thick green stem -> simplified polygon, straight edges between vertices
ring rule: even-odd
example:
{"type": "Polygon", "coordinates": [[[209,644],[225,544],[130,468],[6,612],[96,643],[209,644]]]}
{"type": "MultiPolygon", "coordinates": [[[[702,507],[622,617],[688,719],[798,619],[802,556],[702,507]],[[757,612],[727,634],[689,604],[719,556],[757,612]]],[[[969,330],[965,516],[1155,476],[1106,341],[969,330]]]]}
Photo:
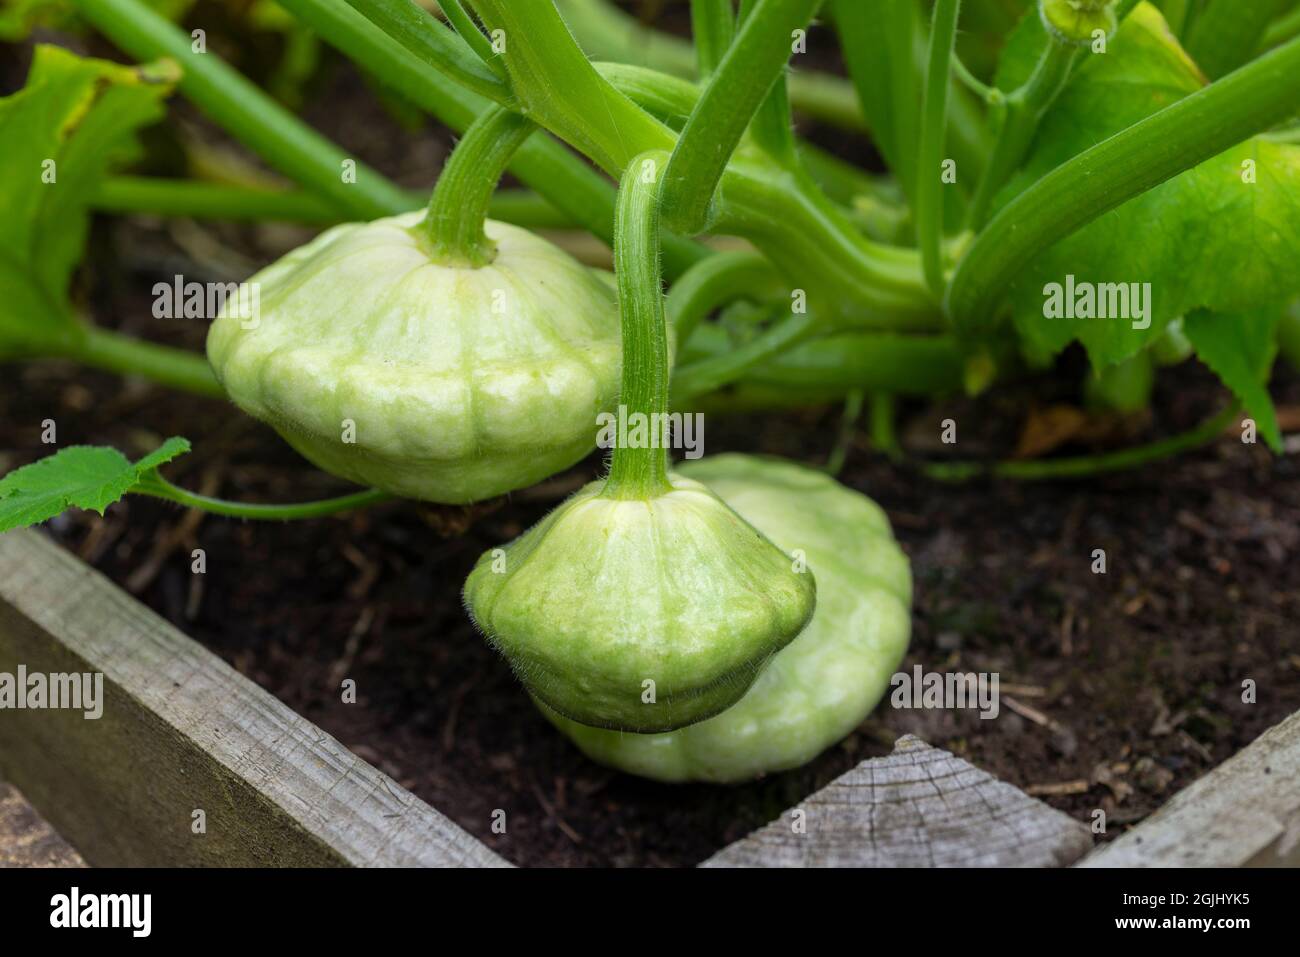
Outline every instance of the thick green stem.
{"type": "MultiPolygon", "coordinates": [[[[594,58],[647,67],[687,79],[696,79],[696,55],[691,44],[675,36],[643,25],[634,17],[618,9],[604,0],[560,0],[560,8],[583,49],[594,58]]],[[[812,117],[845,129],[864,131],[866,126],[852,85],[840,77],[812,70],[801,70],[790,77],[789,90],[791,102],[795,109],[812,117]]]]}
{"type": "MultiPolygon", "coordinates": [[[[325,225],[342,222],[345,218],[333,205],[305,191],[281,191],[200,181],[127,176],[104,179],[92,201],[92,206],[99,211],[124,214],[141,214],[227,221],[278,221],[325,225]]],[[[579,224],[550,203],[529,190],[510,189],[494,192],[489,203],[487,217],[532,229],[569,229],[579,224]]],[[[418,209],[425,199],[412,191],[408,196],[408,210],[418,209]]]]}
{"type": "Polygon", "coordinates": [[[512,156],[536,128],[531,121],[504,108],[495,107],[488,110],[471,125],[453,151],[438,179],[425,217],[417,227],[430,242],[434,258],[446,265],[480,268],[495,259],[495,244],[485,235],[484,222],[493,192],[512,156]]]}
{"type": "Polygon", "coordinates": [[[1238,409],[1234,405],[1193,429],[1164,440],[1107,454],[1026,461],[1007,461],[990,464],[961,462],[943,463],[920,463],[919,468],[927,477],[941,481],[964,481],[984,476],[1031,480],[1078,478],[1137,468],[1181,453],[1208,443],[1220,436],[1236,416],[1238,409]]]}
{"type": "Polygon", "coordinates": [[[961,0],[936,0],[932,25],[922,111],[922,124],[919,148],[919,168],[916,189],[916,222],[924,275],[928,286],[937,301],[942,298],[944,283],[942,248],[944,218],[942,165],[947,123],[947,105],[951,64],[961,0]]]}
{"type": "Polygon", "coordinates": [[[732,0],[691,0],[692,35],[696,53],[698,75],[706,80],[720,63],[731,43],[735,28],[735,18],[732,0]]]}
{"type": "Polygon", "coordinates": [[[245,519],[279,521],[313,519],[380,503],[391,500],[393,496],[377,489],[371,489],[335,498],[303,503],[281,504],[249,504],[224,500],[190,492],[173,484],[154,472],[146,477],[132,491],[217,515],[245,519]]]}
{"type": "Polygon", "coordinates": [[[901,461],[902,455],[896,432],[895,420],[897,413],[895,398],[892,393],[878,391],[872,393],[870,403],[870,435],[873,446],[881,453],[893,461],[901,461]]]}
{"type": "MultiPolygon", "coordinates": [[[[809,340],[745,372],[742,382],[767,388],[787,396],[787,406],[839,398],[853,388],[915,396],[961,391],[963,384],[965,353],[953,337],[905,336],[889,333],[844,332],[809,340]]],[[[697,332],[691,354],[703,357],[726,354],[735,348],[724,330],[705,325],[697,332]]]]}
{"type": "Polygon", "coordinates": [[[346,0],[351,5],[418,56],[421,61],[442,73],[463,87],[505,105],[510,103],[509,87],[472,51],[470,45],[426,10],[409,0],[346,0]]]}
{"type": "Polygon", "coordinates": [[[614,247],[622,336],[622,386],[619,412],[646,419],[650,436],[647,448],[632,448],[619,445],[613,453],[610,473],[602,494],[612,498],[651,498],[672,489],[667,476],[667,451],[655,440],[663,433],[656,425],[668,411],[669,360],[667,330],[659,264],[659,194],[667,153],[653,150],[633,159],[621,180],[614,247]]]}
{"type": "Polygon", "coordinates": [[[258,153],[280,172],[330,200],[352,216],[367,220],[403,210],[407,204],[405,193],[381,175],[343,152],[305,125],[211,52],[194,53],[191,37],[139,0],[72,0],[77,10],[118,46],[141,61],[169,55],[183,66],[180,90],[229,133],[258,153]]]}
{"type": "MultiPolygon", "coordinates": [[[[717,229],[749,238],[809,293],[809,312],[880,328],[935,329],[943,323],[939,311],[923,287],[918,253],[873,243],[798,170],[784,169],[760,151],[742,151],[724,175],[719,192],[717,229]]],[[[587,154],[613,175],[619,175],[635,154],[648,149],[673,149],[675,134],[611,86],[588,61],[550,3],[513,4],[505,0],[476,0],[476,6],[490,27],[505,29],[510,41],[505,55],[517,96],[533,118],[587,154]]]]}
{"type": "Polygon", "coordinates": [[[1003,94],[994,87],[989,85],[978,79],[958,56],[954,55],[952,59],[952,67],[957,78],[974,94],[987,103],[991,103],[1002,98],[1003,94]]]}
{"type": "MultiPolygon", "coordinates": [[[[792,168],[799,162],[788,90],[789,66],[780,69],[776,79],[760,104],[750,124],[749,133],[755,142],[783,167],[792,168]]],[[[741,0],[740,19],[742,23],[752,14],[758,0],[741,0]]]]}
{"type": "Polygon", "coordinates": [[[504,66],[489,40],[485,37],[463,5],[461,0],[440,0],[440,6],[446,18],[461,38],[466,41],[477,57],[503,81],[508,77],[504,66]]]}
{"type": "Polygon", "coordinates": [[[734,299],[767,291],[776,291],[775,273],[770,261],[751,252],[737,251],[717,254],[695,265],[674,282],[666,299],[665,308],[668,321],[674,328],[679,350],[684,348],[696,326],[714,309],[734,299]]]}
{"type": "MultiPolygon", "coordinates": [[[[919,12],[922,5],[912,0],[832,0],[830,5],[846,66],[856,88],[872,137],[910,202],[914,193],[921,98],[922,66],[925,45],[924,28],[919,12]]],[[[960,78],[952,76],[953,91],[949,93],[949,148],[962,173],[957,184],[964,198],[968,183],[974,184],[982,171],[989,146],[984,113],[975,97],[960,86],[960,78]]]]}
{"type": "MultiPolygon", "coordinates": [[[[430,67],[347,4],[344,0],[282,0],[282,5],[354,61],[445,124],[457,130],[465,130],[491,102],[460,87],[430,67]]],[[[574,221],[612,245],[615,191],[600,174],[551,137],[539,134],[524,142],[510,166],[510,171],[574,221]]],[[[665,274],[672,278],[710,253],[704,246],[674,235],[665,235],[663,241],[665,274]]]]}
{"type": "Polygon", "coordinates": [[[166,386],[208,397],[225,398],[225,392],[216,379],[205,357],[200,354],[136,339],[110,330],[87,325],[84,337],[66,350],[67,357],[83,363],[122,375],[138,376],[166,386]]]}
{"type": "Polygon", "coordinates": [[[821,0],[758,0],[705,88],[674,149],[665,176],[662,213],[667,224],[689,235],[705,230],[711,220],[710,208],[717,186],[736,147],[754,115],[791,55],[791,37],[794,31],[805,27],[820,5],[821,0]]]}
{"type": "MultiPolygon", "coordinates": [[[[325,225],[341,222],[342,214],[335,205],[311,193],[303,191],[278,191],[190,180],[119,176],[102,181],[92,201],[93,207],[103,212],[132,213],[239,221],[278,221],[325,225]]],[[[419,206],[419,200],[412,195],[410,209],[419,206]]]]}
{"type": "Polygon", "coordinates": [[[946,299],[946,310],[959,329],[972,334],[989,328],[998,317],[998,304],[1010,282],[1038,253],[1122,203],[1291,116],[1300,106],[1300,42],[1298,38],[1118,133],[1057,167],[1010,202],[979,235],[957,268],[946,299]]]}
{"type": "Polygon", "coordinates": [[[995,143],[967,214],[968,227],[974,231],[983,227],[996,194],[1025,159],[1041,120],[1067,82],[1079,54],[1078,47],[1049,39],[1030,79],[995,105],[996,124],[995,143]]]}
{"type": "Polygon", "coordinates": [[[729,352],[683,366],[675,374],[672,388],[675,407],[695,395],[705,394],[737,380],[748,370],[814,336],[818,330],[818,323],[809,313],[789,315],[771,325],[760,334],[729,352]]]}

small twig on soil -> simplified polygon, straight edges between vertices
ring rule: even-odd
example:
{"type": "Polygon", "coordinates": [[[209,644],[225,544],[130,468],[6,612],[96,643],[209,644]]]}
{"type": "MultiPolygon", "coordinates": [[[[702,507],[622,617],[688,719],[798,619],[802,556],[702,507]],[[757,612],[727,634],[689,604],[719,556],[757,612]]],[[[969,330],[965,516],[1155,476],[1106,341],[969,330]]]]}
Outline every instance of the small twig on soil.
{"type": "Polygon", "coordinates": [[[1073,602],[1067,602],[1060,629],[1060,643],[1062,656],[1071,657],[1073,653],[1073,639],[1075,615],[1075,607],[1073,602]]]}
{"type": "Polygon", "coordinates": [[[370,559],[350,543],[346,543],[341,547],[341,552],[346,559],[357,568],[360,573],[359,577],[347,586],[346,593],[349,598],[355,601],[363,600],[367,595],[380,575],[380,565],[370,559]]]}
{"type": "MultiPolygon", "coordinates": [[[[169,530],[155,538],[153,548],[147,559],[126,579],[125,586],[132,594],[141,594],[153,583],[165,562],[175,549],[183,543],[192,541],[205,516],[204,512],[198,509],[188,509],[169,530]]],[[[220,479],[216,469],[205,472],[201,486],[201,494],[212,495],[219,489],[220,479]]]]}
{"type": "Polygon", "coordinates": [[[471,677],[460,685],[453,694],[448,711],[448,716],[442,730],[441,742],[443,753],[449,753],[453,750],[455,743],[455,733],[459,712],[463,702],[468,693],[480,679],[481,673],[477,671],[471,677]]]}
{"type": "Polygon", "coordinates": [[[1017,714],[1041,726],[1056,730],[1062,728],[1056,721],[1037,709],[1018,701],[1012,697],[1003,695],[1001,699],[1004,704],[1017,714]]]}
{"type": "Polygon", "coordinates": [[[1087,793],[1093,787],[1087,779],[1076,779],[1068,781],[1030,785],[1025,788],[1025,793],[1034,796],[1056,796],[1071,795],[1087,793]]]}
{"type": "Polygon", "coordinates": [[[362,639],[369,631],[375,618],[375,611],[374,606],[369,604],[364,607],[350,631],[346,640],[343,654],[334,664],[331,669],[329,679],[331,686],[338,686],[346,676],[353,664],[362,639]]]}
{"type": "Polygon", "coordinates": [[[554,820],[557,827],[576,844],[583,844],[583,839],[558,813],[553,804],[547,799],[536,781],[531,780],[531,788],[539,803],[548,817],[554,820]]]}

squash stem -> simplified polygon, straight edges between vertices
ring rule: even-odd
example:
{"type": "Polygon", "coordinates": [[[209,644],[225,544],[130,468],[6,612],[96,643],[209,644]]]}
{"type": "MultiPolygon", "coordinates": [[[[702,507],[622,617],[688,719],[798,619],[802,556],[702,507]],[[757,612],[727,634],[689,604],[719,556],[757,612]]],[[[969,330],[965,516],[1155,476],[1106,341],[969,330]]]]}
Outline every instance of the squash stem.
{"type": "Polygon", "coordinates": [[[447,161],[433,192],[426,215],[416,227],[430,243],[432,256],[445,265],[480,269],[494,260],[496,251],[484,230],[484,222],[495,188],[515,152],[537,127],[530,120],[505,108],[493,106],[489,108],[471,124],[447,161]]]}
{"type": "Polygon", "coordinates": [[[667,329],[661,282],[659,220],[659,188],[669,153],[653,149],[636,157],[628,166],[621,180],[616,217],[614,250],[622,335],[622,385],[619,414],[627,417],[629,438],[640,432],[646,442],[621,442],[614,448],[610,473],[601,495],[619,499],[653,498],[672,489],[667,474],[667,451],[660,442],[668,408],[669,363],[667,329]]]}

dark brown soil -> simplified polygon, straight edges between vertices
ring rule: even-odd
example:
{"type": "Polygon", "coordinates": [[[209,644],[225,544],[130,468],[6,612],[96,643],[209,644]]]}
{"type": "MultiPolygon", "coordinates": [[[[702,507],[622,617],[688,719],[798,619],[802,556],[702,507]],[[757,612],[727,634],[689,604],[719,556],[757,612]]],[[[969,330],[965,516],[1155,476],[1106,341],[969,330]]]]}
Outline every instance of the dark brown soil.
{"type": "MultiPolygon", "coordinates": [[[[1229,439],[1201,452],[1130,474],[1069,484],[976,483],[954,487],[922,481],[855,442],[843,478],[885,506],[913,562],[917,586],[914,639],[906,666],[1001,673],[1002,713],[982,722],[970,712],[881,710],[856,733],[806,768],[742,787],[660,786],[604,770],[588,762],[537,714],[506,668],[472,629],[459,604],[459,586],[478,554],[519,532],[599,467],[594,460],[537,490],[468,510],[394,504],[349,517],[294,524],[256,524],[190,516],[151,500],[131,498],[99,518],[85,513],[51,522],[50,533],[256,681],[515,862],[523,864],[690,864],[748,832],[865,757],[886,753],[893,738],[912,731],[1087,821],[1095,808],[1106,809],[1112,836],[1300,706],[1300,575],[1294,557],[1300,526],[1300,488],[1294,455],[1278,459],[1229,439]],[[207,552],[207,575],[190,574],[190,549],[207,552]],[[340,681],[356,680],[360,702],[341,703],[340,681]],[[1108,574],[1091,572],[1093,548],[1107,550],[1108,574]],[[508,834],[491,833],[492,811],[507,812],[508,834]],[[1242,704],[1242,681],[1258,687],[1258,703],[1242,704]]],[[[58,421],[60,444],[109,443],[136,455],[167,434],[187,434],[197,450],[170,470],[185,485],[248,500],[299,500],[335,493],[340,487],[299,460],[271,432],[223,406],[68,368],[44,365],[8,369],[0,399],[0,446],[5,470],[47,451],[38,440],[42,418],[58,421]]],[[[838,414],[825,410],[710,423],[708,450],[751,449],[819,462],[832,445],[838,414]]],[[[1190,424],[1215,395],[1209,378],[1191,369],[1170,373],[1159,406],[1170,424],[1190,424]]],[[[963,428],[986,433],[1022,414],[1008,401],[946,407],[963,428]]],[[[1300,382],[1291,379],[1279,396],[1300,399],[1300,382]]],[[[918,408],[912,420],[925,424],[935,413],[918,408]]]]}
{"type": "MultiPolygon", "coordinates": [[[[1298,460],[1231,440],[1136,472],[1074,483],[937,485],[888,462],[857,435],[841,478],[883,504],[913,562],[917,587],[914,637],[906,668],[1000,672],[1003,712],[984,722],[969,712],[880,710],[854,734],[808,767],[742,787],[659,786],[590,764],[539,716],[503,664],[472,629],[459,603],[459,585],[479,554],[518,533],[600,468],[595,459],[539,488],[468,510],[395,503],[352,516],[289,525],[241,523],[186,514],[156,501],[134,498],[111,508],[104,519],[83,513],[50,522],[49,533],[294,708],[517,864],[691,865],[766,821],[865,757],[886,753],[895,737],[912,731],[1087,822],[1095,808],[1106,810],[1110,838],[1300,706],[1300,492],[1298,460]],[[207,574],[190,574],[190,550],[206,550],[207,574]],[[357,681],[359,703],[340,702],[342,679],[357,681]],[[1106,549],[1108,574],[1091,572],[1094,548],[1106,549]],[[507,813],[507,834],[489,829],[496,808],[507,813]],[[1241,701],[1246,680],[1257,685],[1257,703],[1241,701]]],[[[196,450],[168,471],[188,487],[250,501],[290,501],[339,494],[344,487],[304,463],[271,432],[225,405],[58,364],[0,366],[0,472],[51,451],[39,441],[42,419],[57,420],[59,444],[104,443],[138,456],[169,434],[189,436],[196,450]]],[[[292,229],[157,223],[139,219],[97,222],[79,293],[99,322],[160,341],[202,348],[202,323],[150,320],[148,290],[159,278],[237,278],[310,234],[292,229]]],[[[372,162],[416,185],[446,138],[428,128],[414,135],[378,113],[361,83],[334,64],[312,85],[306,115],[372,162]],[[416,144],[385,156],[373,143],[416,144]]],[[[1028,411],[1061,397],[1059,382],[1032,382],[989,399],[903,409],[904,440],[918,450],[937,435],[940,417],[957,419],[963,456],[1007,453],[1028,411]]],[[[708,452],[752,449],[820,464],[834,445],[840,412],[820,410],[708,422],[708,452]]],[[[1154,420],[1134,427],[1133,442],[1191,427],[1222,399],[1210,376],[1191,364],[1162,373],[1154,420]]],[[[1279,404],[1300,405],[1300,380],[1288,372],[1274,387],[1279,404]]]]}

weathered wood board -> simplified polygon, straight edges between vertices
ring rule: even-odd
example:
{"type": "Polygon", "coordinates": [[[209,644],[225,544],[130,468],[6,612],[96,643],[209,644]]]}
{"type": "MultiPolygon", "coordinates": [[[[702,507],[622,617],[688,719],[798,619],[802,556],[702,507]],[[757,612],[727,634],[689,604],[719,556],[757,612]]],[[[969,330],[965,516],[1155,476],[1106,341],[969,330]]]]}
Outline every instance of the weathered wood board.
{"type": "Polygon", "coordinates": [[[92,569],[35,531],[0,534],[0,672],[15,674],[20,663],[31,673],[103,672],[103,716],[94,721],[73,710],[0,710],[0,776],[14,783],[91,865],[357,866],[504,866],[504,861],[476,839],[252,683],[92,569]],[[195,833],[195,811],[204,811],[206,833],[195,833]]]}
{"type": "Polygon", "coordinates": [[[16,788],[0,780],[0,868],[51,868],[84,867],[86,863],[37,812],[16,788]]]}
{"type": "Polygon", "coordinates": [[[1084,858],[1079,867],[1191,867],[1300,866],[1300,712],[1265,732],[1250,745],[1175,795],[1162,807],[1136,827],[1084,858]]]}
{"type": "Polygon", "coordinates": [[[1093,841],[1088,827],[950,754],[909,735],[899,739],[891,756],[866,760],[766,826],[715,854],[702,867],[886,867],[1065,866],[1088,851],[1093,841]]]}

